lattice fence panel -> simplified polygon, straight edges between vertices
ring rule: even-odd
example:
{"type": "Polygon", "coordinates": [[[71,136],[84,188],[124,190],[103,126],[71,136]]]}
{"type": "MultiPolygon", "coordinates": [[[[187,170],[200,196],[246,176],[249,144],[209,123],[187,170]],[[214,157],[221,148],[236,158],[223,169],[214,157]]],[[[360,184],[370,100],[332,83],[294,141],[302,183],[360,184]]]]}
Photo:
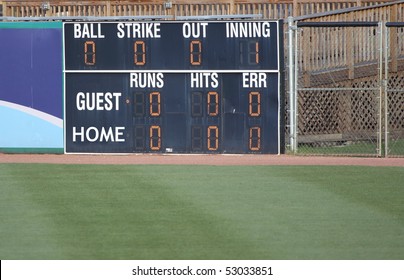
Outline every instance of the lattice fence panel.
{"type": "Polygon", "coordinates": [[[299,152],[311,154],[344,154],[377,155],[378,120],[379,116],[378,112],[379,104],[378,92],[373,90],[321,90],[317,91],[301,91],[298,98],[299,102],[298,131],[299,152]]]}

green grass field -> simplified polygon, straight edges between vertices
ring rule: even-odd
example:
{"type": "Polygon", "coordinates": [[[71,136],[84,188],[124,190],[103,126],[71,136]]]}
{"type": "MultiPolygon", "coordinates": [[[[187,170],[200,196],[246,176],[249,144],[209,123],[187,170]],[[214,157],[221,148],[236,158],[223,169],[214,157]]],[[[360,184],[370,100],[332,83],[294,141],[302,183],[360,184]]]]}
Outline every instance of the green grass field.
{"type": "Polygon", "coordinates": [[[39,164],[0,164],[0,259],[356,259],[404,259],[404,167],[310,166],[160,166],[126,165],[61,165],[39,164]]]}

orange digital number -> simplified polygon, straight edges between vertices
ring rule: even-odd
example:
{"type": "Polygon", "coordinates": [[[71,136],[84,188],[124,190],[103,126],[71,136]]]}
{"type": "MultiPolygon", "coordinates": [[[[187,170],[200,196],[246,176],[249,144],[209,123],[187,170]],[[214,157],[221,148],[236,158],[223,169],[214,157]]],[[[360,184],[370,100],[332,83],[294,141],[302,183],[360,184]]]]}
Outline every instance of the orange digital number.
{"type": "Polygon", "coordinates": [[[209,126],[208,128],[207,135],[208,141],[207,146],[208,150],[213,151],[214,151],[218,150],[219,142],[219,130],[217,126],[209,126]]]}
{"type": "Polygon", "coordinates": [[[259,92],[250,92],[249,95],[249,115],[252,117],[259,117],[261,112],[260,113],[261,107],[261,96],[259,92]]]}
{"type": "Polygon", "coordinates": [[[161,149],[161,130],[160,126],[151,126],[150,129],[150,149],[153,151],[157,151],[161,149]]]}
{"type": "Polygon", "coordinates": [[[207,104],[208,110],[208,115],[211,116],[217,116],[219,112],[219,96],[217,92],[208,92],[207,104]]]}
{"type": "Polygon", "coordinates": [[[259,151],[261,147],[260,148],[261,138],[261,131],[260,127],[251,127],[249,131],[249,149],[252,151],[259,151]]]}
{"type": "Polygon", "coordinates": [[[160,92],[151,92],[149,96],[150,111],[150,115],[154,117],[156,117],[160,116],[161,110],[161,101],[160,92]]]}
{"type": "Polygon", "coordinates": [[[96,61],[96,45],[94,41],[86,41],[84,44],[84,61],[86,65],[95,65],[96,61]]]}
{"type": "Polygon", "coordinates": [[[134,64],[140,66],[142,66],[146,64],[146,49],[145,42],[143,41],[135,41],[134,44],[134,64]]]}
{"type": "Polygon", "coordinates": [[[202,45],[201,41],[197,40],[194,40],[190,42],[190,61],[191,65],[196,66],[201,65],[202,61],[202,45]]]}

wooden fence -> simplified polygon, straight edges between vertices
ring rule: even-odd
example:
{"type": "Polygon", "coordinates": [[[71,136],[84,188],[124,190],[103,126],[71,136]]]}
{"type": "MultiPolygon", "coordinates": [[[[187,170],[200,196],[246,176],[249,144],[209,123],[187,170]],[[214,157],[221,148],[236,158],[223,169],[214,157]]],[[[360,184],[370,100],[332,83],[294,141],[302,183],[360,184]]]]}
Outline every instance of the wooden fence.
{"type": "Polygon", "coordinates": [[[354,0],[344,0],[340,1],[334,0],[252,0],[207,0],[203,1],[189,0],[157,0],[135,1],[69,1],[35,0],[28,1],[2,0],[0,4],[3,16],[14,17],[62,16],[143,16],[162,15],[175,17],[182,16],[219,15],[246,14],[260,14],[263,18],[270,19],[275,19],[286,18],[289,16],[299,16],[330,11],[353,7],[368,6],[383,3],[392,2],[392,0],[378,1],[354,0]]]}
{"type": "MultiPolygon", "coordinates": [[[[302,72],[306,74],[306,85],[311,84],[307,74],[313,75],[317,72],[323,72],[326,70],[339,69],[343,66],[348,66],[347,73],[348,79],[353,79],[357,77],[360,69],[362,72],[362,76],[366,74],[364,66],[377,62],[379,58],[378,48],[382,48],[376,40],[380,37],[377,28],[349,28],[336,28],[305,28],[301,29],[302,42],[306,45],[299,53],[299,66],[302,72]]],[[[314,16],[301,16],[294,19],[300,22],[354,22],[358,21],[369,22],[393,22],[404,21],[404,1],[395,1],[395,2],[376,5],[371,7],[365,7],[348,8],[330,13],[318,14],[314,16]]],[[[391,72],[403,71],[400,67],[400,61],[404,60],[404,28],[391,28],[384,31],[389,33],[389,68],[391,72]]],[[[340,75],[340,79],[345,79],[345,75],[340,75]]]]}

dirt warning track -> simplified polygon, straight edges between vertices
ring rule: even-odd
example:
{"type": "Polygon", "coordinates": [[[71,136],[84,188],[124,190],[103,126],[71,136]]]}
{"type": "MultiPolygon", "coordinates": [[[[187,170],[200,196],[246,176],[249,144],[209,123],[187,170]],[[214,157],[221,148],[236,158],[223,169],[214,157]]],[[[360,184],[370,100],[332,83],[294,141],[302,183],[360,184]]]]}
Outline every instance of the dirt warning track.
{"type": "Polygon", "coordinates": [[[404,167],[404,158],[373,158],[351,157],[329,157],[307,156],[273,155],[194,155],[158,154],[140,154],[118,155],[97,155],[35,154],[0,154],[0,163],[42,163],[65,164],[142,164],[147,165],[156,164],[187,165],[350,165],[373,166],[399,166],[404,167]]]}

